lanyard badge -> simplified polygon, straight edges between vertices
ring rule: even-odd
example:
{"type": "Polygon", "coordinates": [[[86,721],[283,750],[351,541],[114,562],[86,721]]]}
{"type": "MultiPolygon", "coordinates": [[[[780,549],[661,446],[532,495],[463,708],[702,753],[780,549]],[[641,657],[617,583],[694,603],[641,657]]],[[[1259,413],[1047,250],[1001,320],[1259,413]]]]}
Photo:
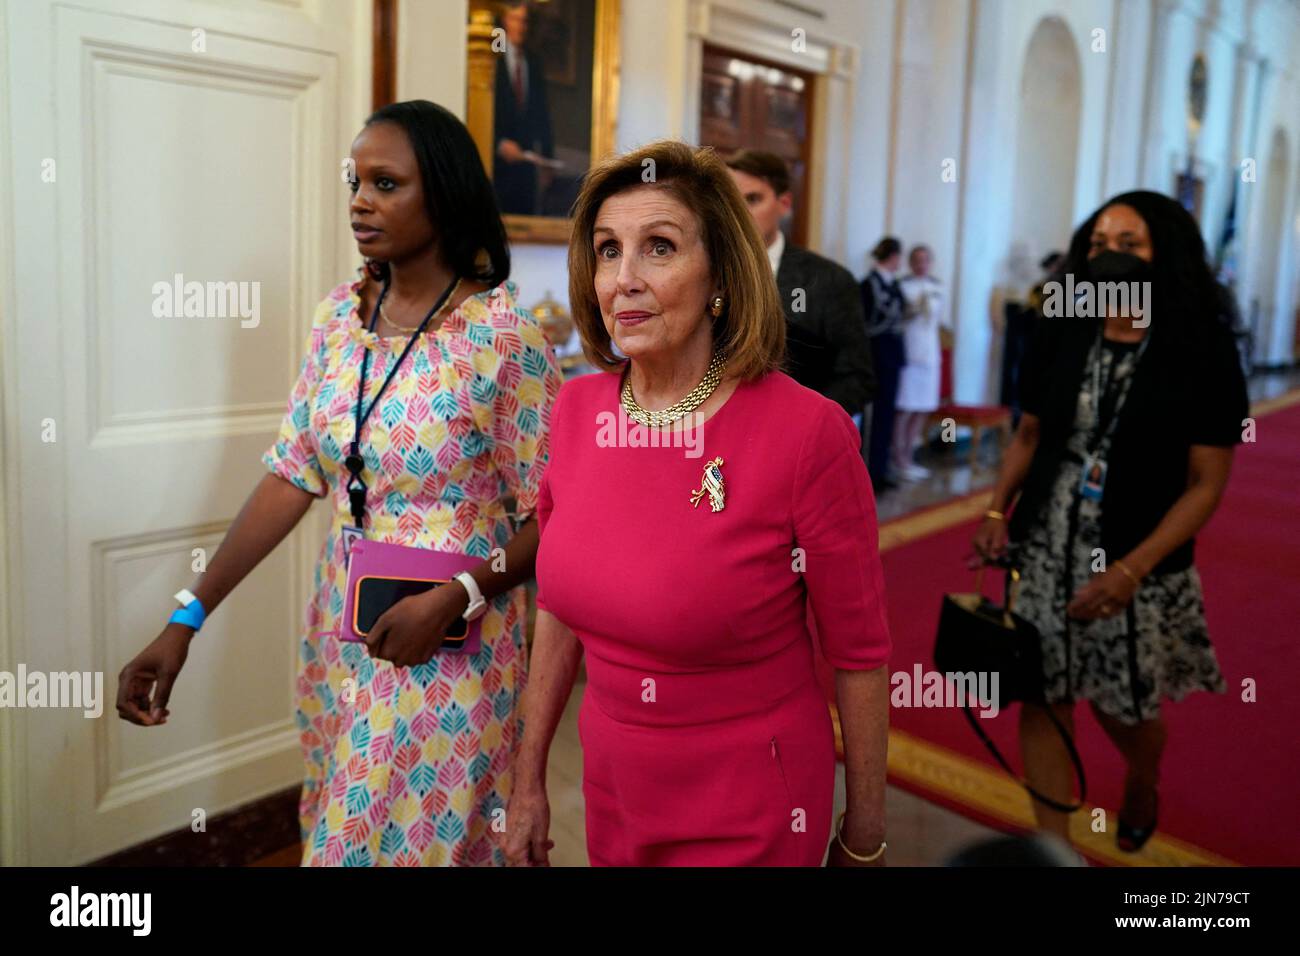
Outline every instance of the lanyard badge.
{"type": "MultiPolygon", "coordinates": [[[[349,560],[352,544],[364,537],[364,526],[367,486],[363,478],[365,462],[360,449],[360,437],[362,428],[414,345],[435,315],[441,311],[459,283],[458,279],[452,280],[411,337],[368,408],[362,413],[366,381],[370,357],[370,347],[366,346],[360,373],[356,406],[354,435],[344,462],[349,474],[346,486],[353,524],[342,528],[342,537],[345,560],[349,560]]],[[[374,333],[381,307],[390,285],[385,281],[372,313],[368,331],[374,333]]]]}
{"type": "Polygon", "coordinates": [[[364,516],[367,487],[362,477],[365,462],[360,455],[358,442],[353,441],[344,462],[349,474],[347,485],[353,524],[341,528],[341,534],[345,564],[350,562],[351,549],[356,540],[364,539],[364,516]]]}
{"type": "MultiPolygon", "coordinates": [[[[1093,388],[1092,401],[1094,413],[1093,439],[1083,462],[1078,490],[1081,497],[1086,500],[1100,501],[1103,497],[1109,463],[1098,454],[1101,445],[1114,431],[1136,370],[1122,383],[1113,408],[1103,431],[1100,419],[1103,391],[1100,379],[1102,359],[1101,348],[1101,334],[1100,331],[1094,347],[1095,359],[1093,366],[1093,388]]],[[[1149,335],[1143,339],[1137,351],[1134,362],[1135,367],[1140,360],[1149,342],[1149,335]]],[[[1109,390],[1115,367],[1121,359],[1112,359],[1105,390],[1109,390]]]]}
{"type": "Polygon", "coordinates": [[[1082,469],[1079,490],[1081,497],[1087,500],[1101,501],[1103,494],[1106,474],[1108,467],[1107,461],[1091,455],[1085,457],[1082,469]]]}

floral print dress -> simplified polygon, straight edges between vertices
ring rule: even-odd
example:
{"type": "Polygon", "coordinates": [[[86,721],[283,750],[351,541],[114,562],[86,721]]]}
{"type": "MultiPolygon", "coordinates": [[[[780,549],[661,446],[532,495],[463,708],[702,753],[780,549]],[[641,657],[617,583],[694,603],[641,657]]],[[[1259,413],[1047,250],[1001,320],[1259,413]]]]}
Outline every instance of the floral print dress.
{"type": "MultiPolygon", "coordinates": [[[[1101,502],[1080,496],[1081,469],[1097,406],[1090,377],[1085,374],[1078,400],[1075,423],[1051,498],[1039,521],[1028,530],[1017,560],[1023,574],[1014,608],[1037,628],[1041,636],[1046,700],[1055,703],[1088,699],[1104,713],[1128,725],[1159,718],[1162,699],[1179,700],[1196,690],[1222,692],[1227,689],[1207,630],[1201,581],[1195,567],[1145,577],[1125,613],[1086,622],[1069,619],[1064,611],[1076,590],[1089,581],[1101,537],[1101,502]]],[[[1086,367],[1100,360],[1106,400],[1111,402],[1137,368],[1137,344],[1104,340],[1099,354],[1095,345],[1086,367]]],[[[1110,449],[1108,436],[1098,445],[1097,454],[1105,460],[1110,449]]]]}
{"type": "MultiPolygon", "coordinates": [[[[306,771],[300,802],[303,865],[502,865],[505,861],[490,839],[490,823],[509,798],[511,762],[522,730],[515,713],[526,681],[525,596],[522,586],[491,600],[482,619],[482,647],[474,656],[439,652],[428,664],[404,668],[370,658],[364,645],[337,639],[347,579],[340,530],[351,523],[344,460],[353,435],[360,367],[367,345],[371,351],[364,405],[368,408],[409,339],[367,332],[358,311],[362,278],[335,288],[315,311],[310,340],[277,440],[262,458],[271,472],[330,503],[334,518],[320,552],[299,653],[295,707],[306,771]]],[[[563,378],[536,319],[515,304],[515,284],[507,283],[467,299],[411,349],[361,433],[367,487],[366,538],[409,546],[460,551],[486,560],[514,534],[503,499],[513,495],[519,522],[533,512],[547,456],[550,410],[563,378]]]]}

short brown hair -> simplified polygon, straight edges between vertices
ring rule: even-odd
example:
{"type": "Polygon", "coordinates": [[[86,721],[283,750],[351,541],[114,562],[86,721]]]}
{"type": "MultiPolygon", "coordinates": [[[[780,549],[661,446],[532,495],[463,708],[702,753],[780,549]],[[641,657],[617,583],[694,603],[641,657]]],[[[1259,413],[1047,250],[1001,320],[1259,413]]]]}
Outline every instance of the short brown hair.
{"type": "Polygon", "coordinates": [[[726,160],[726,165],[730,168],[766,181],[778,197],[791,191],[791,178],[788,166],[784,159],[775,153],[766,151],[749,149],[740,149],[726,160]]]}
{"type": "Polygon", "coordinates": [[[713,277],[724,299],[723,313],[712,322],[714,343],[728,358],[728,371],[750,381],[782,366],[785,348],[785,319],[768,255],[745,203],[728,170],[710,147],[696,148],[678,141],[660,140],[623,155],[613,155],[601,161],[589,171],[574,207],[568,257],[570,304],[587,359],[595,366],[611,372],[622,367],[625,360],[615,356],[595,291],[596,254],[592,242],[595,219],[605,200],[628,189],[647,186],[664,190],[696,214],[713,277]]]}

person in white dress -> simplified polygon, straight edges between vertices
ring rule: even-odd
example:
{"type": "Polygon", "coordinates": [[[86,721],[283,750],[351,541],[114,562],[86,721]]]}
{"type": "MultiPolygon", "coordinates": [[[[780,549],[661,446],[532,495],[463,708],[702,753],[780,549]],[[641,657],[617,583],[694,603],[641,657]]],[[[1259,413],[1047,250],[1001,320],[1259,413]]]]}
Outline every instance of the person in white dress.
{"type": "Polygon", "coordinates": [[[906,360],[900,375],[892,450],[894,471],[905,480],[921,480],[929,475],[929,471],[914,462],[926,420],[939,406],[942,362],[940,327],[951,328],[946,309],[946,296],[941,282],[930,274],[933,260],[932,251],[926,245],[916,245],[909,253],[910,274],[899,281],[906,305],[903,333],[906,360]]]}

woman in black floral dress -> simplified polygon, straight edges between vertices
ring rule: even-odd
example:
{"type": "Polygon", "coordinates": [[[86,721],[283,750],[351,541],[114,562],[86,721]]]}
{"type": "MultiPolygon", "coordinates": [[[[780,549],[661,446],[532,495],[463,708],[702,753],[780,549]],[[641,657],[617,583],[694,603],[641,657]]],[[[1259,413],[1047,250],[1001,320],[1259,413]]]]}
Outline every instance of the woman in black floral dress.
{"type": "MultiPolygon", "coordinates": [[[[1199,690],[1226,690],[1207,630],[1200,579],[1193,563],[1194,537],[1218,506],[1248,411],[1246,388],[1232,330],[1217,311],[1218,296],[1198,227],[1178,202],[1151,192],[1132,192],[1111,199],[1076,232],[1061,276],[1072,276],[1076,300],[1064,301],[1065,282],[1048,298],[1023,366],[1023,419],[1004,461],[990,507],[973,543],[985,560],[1001,556],[1009,545],[1022,577],[1016,609],[1041,632],[1045,700],[1071,730],[1074,701],[1085,700],[1128,764],[1125,795],[1117,830],[1121,849],[1138,850],[1156,829],[1158,768],[1167,735],[1160,704],[1199,690]]],[[[1043,706],[1023,705],[1019,730],[1027,775],[1037,790],[1065,802],[1072,786],[1071,764],[1043,706]]],[[[1068,817],[1035,801],[1038,826],[1068,839],[1068,817]]]]}

